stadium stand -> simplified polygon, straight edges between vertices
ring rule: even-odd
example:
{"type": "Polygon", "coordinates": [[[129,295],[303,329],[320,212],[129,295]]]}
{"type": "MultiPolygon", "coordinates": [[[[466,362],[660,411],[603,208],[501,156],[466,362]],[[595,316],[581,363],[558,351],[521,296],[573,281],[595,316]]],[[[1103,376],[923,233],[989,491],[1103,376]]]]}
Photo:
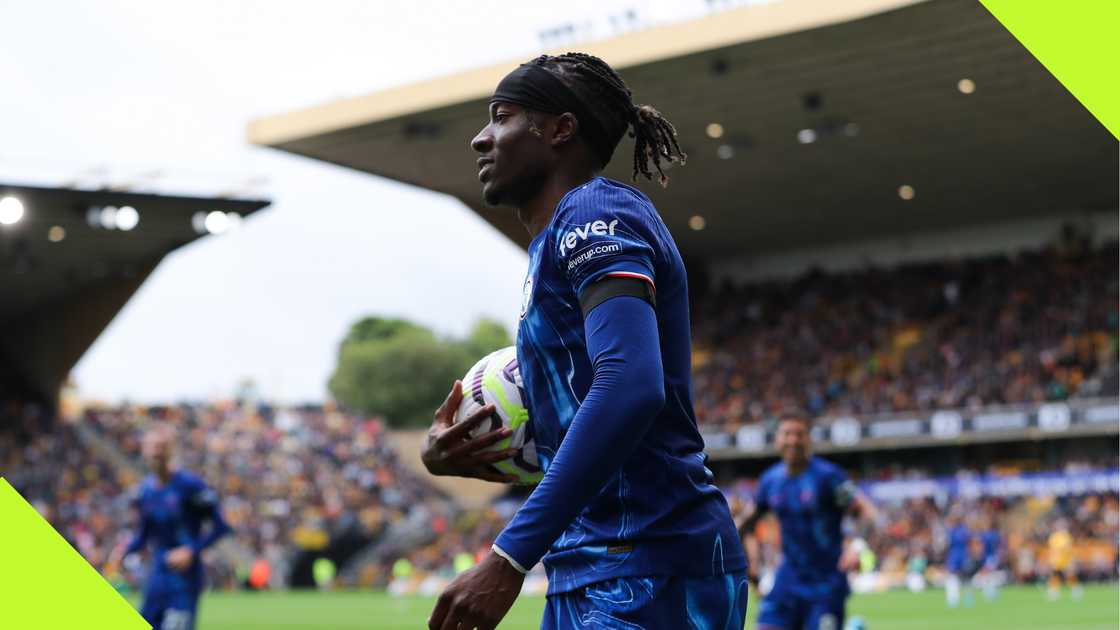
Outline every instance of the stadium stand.
{"type": "Polygon", "coordinates": [[[698,306],[695,315],[695,400],[700,423],[732,432],[745,424],[766,421],[784,409],[802,408],[815,417],[966,408],[1111,395],[1117,391],[1117,248],[1115,242],[1094,250],[1073,242],[1069,248],[1050,247],[1014,255],[905,265],[895,269],[869,269],[846,273],[809,272],[792,281],[724,287],[698,306]]]}
{"type": "MultiPolygon", "coordinates": [[[[795,405],[815,415],[985,407],[993,403],[1059,401],[1084,396],[1114,400],[1117,392],[1117,247],[1114,241],[1099,247],[1069,242],[1016,254],[840,273],[812,272],[794,280],[722,287],[697,305],[697,405],[703,422],[725,430],[766,421],[780,409],[795,405]]],[[[93,563],[98,564],[127,532],[129,513],[126,489],[138,480],[140,434],[159,421],[177,428],[182,465],[200,472],[218,491],[236,535],[209,558],[214,583],[229,588],[245,584],[250,567],[263,560],[270,568],[271,586],[310,586],[312,560],[327,556],[340,565],[341,584],[391,586],[395,592],[433,592],[482,553],[521,501],[516,492],[481,508],[464,509],[403,462],[380,419],[356,417],[327,405],[284,409],[238,402],[152,407],[93,407],[72,413],[69,421],[52,421],[50,410],[34,403],[7,403],[0,435],[0,464],[16,487],[93,563]]],[[[1063,450],[1044,440],[1040,458],[1005,449],[1004,460],[989,456],[966,469],[918,468],[904,456],[853,454],[845,462],[884,508],[886,524],[867,539],[877,557],[875,584],[883,588],[903,585],[914,560],[921,559],[930,583],[940,580],[946,518],[958,514],[980,515],[996,522],[1008,543],[1009,579],[1031,582],[1048,575],[1043,541],[1058,518],[1071,523],[1083,579],[1115,579],[1119,515],[1116,483],[1099,484],[1100,475],[1115,480],[1118,462],[1113,451],[1081,447],[1063,450]],[[968,494],[957,487],[970,479],[1024,480],[1023,475],[1050,475],[1066,484],[1007,495],[981,489],[968,494]]],[[[723,466],[718,478],[734,502],[749,501],[754,475],[723,466]]]]}

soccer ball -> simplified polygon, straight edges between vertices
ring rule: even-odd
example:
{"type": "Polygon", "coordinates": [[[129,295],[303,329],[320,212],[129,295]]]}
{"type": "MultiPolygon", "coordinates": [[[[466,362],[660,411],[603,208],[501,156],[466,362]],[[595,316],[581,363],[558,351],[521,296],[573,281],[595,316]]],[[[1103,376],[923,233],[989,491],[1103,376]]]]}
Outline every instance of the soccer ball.
{"type": "Polygon", "coordinates": [[[520,485],[534,485],[542,479],[543,473],[539,464],[532,436],[528,410],[525,405],[526,398],[517,360],[515,348],[511,346],[494,352],[481,359],[469,370],[462,380],[463,398],[455,417],[455,423],[464,421],[484,406],[490,404],[496,407],[488,422],[484,420],[470,432],[472,438],[505,427],[511,428],[513,432],[511,436],[491,446],[487,450],[520,449],[517,454],[494,465],[500,472],[518,477],[516,483],[520,485]]]}

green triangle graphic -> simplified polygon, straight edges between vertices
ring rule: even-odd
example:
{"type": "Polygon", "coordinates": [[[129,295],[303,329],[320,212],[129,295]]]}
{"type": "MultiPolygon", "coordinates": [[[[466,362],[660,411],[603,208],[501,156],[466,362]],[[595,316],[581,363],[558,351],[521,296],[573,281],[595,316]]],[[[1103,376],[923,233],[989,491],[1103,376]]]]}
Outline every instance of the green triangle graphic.
{"type": "Polygon", "coordinates": [[[1120,81],[1116,81],[1117,65],[1120,61],[1120,0],[1078,0],[1070,2],[1051,0],[980,0],[981,4],[1098,120],[1116,137],[1120,139],[1120,81]]]}
{"type": "Polygon", "coordinates": [[[0,577],[0,628],[47,630],[70,630],[76,628],[91,630],[147,630],[151,628],[124,598],[59,535],[15,490],[4,478],[0,479],[0,577]]]}

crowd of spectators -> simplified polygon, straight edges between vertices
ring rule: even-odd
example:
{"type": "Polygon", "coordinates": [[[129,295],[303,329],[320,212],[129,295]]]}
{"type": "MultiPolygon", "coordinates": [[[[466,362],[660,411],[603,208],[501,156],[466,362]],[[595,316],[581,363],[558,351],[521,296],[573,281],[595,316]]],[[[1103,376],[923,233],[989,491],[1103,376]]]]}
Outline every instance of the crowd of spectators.
{"type": "MultiPolygon", "coordinates": [[[[1075,570],[1082,580],[1116,580],[1120,548],[1120,496],[1114,491],[1061,496],[1031,495],[1000,497],[926,496],[876,502],[880,522],[873,525],[853,526],[845,530],[848,537],[864,537],[875,558],[873,567],[882,588],[902,587],[908,574],[918,565],[930,582],[937,583],[944,578],[949,529],[955,524],[963,524],[976,534],[988,529],[998,530],[1004,546],[999,568],[1007,573],[1007,580],[1018,583],[1043,582],[1050,574],[1047,538],[1059,528],[1067,529],[1074,539],[1075,570]]],[[[779,561],[780,538],[776,521],[768,518],[760,524],[758,533],[764,568],[773,569],[779,561]]],[[[724,488],[734,509],[738,510],[750,505],[757,479],[740,478],[724,488]]],[[[1098,462],[1069,462],[1061,472],[1074,475],[1092,470],[1116,470],[1116,459],[1098,462]]],[[[891,477],[876,473],[875,480],[929,480],[929,471],[897,467],[891,477]]],[[[990,475],[1017,474],[1014,470],[994,466],[983,472],[990,475]]],[[[961,479],[973,478],[981,471],[968,470],[957,473],[961,479]]]]}
{"type": "Polygon", "coordinates": [[[122,406],[84,410],[78,418],[47,422],[37,418],[35,431],[0,431],[0,471],[94,566],[102,566],[113,547],[125,541],[134,527],[135,516],[130,507],[131,491],[144,473],[140,456],[141,435],[157,422],[177,431],[177,464],[201,475],[220,495],[224,514],[235,533],[209,556],[211,576],[221,585],[244,583],[248,567],[262,559],[269,563],[274,584],[286,583],[295,554],[325,550],[333,538],[354,533],[371,542],[391,523],[404,520],[414,508],[444,500],[441,494],[399,462],[379,419],[354,417],[331,408],[311,407],[278,411],[259,405],[224,404],[154,407],[122,406]],[[111,453],[101,452],[79,439],[75,421],[95,430],[110,446],[111,453]]]}
{"type": "Polygon", "coordinates": [[[906,265],[890,269],[870,269],[841,273],[810,272],[794,280],[765,282],[738,287],[726,285],[699,303],[694,312],[694,390],[698,418],[705,426],[733,430],[745,424],[764,421],[788,408],[801,408],[816,416],[957,408],[1117,394],[1118,273],[1116,243],[1094,249],[1085,246],[1053,247],[1014,255],[906,265]]]}
{"type": "MultiPolygon", "coordinates": [[[[795,280],[722,288],[698,304],[695,313],[695,398],[698,417],[706,426],[732,430],[795,406],[815,416],[954,408],[1117,394],[1118,252],[1115,243],[1096,249],[1055,247],[1017,255],[838,273],[811,272],[795,280]]],[[[141,478],[140,436],[158,422],[177,431],[179,464],[202,475],[218,493],[234,534],[210,556],[211,572],[220,587],[243,584],[248,567],[267,562],[273,585],[286,584],[296,555],[326,550],[337,537],[355,533],[368,544],[396,523],[412,522],[418,513],[432,534],[394,558],[378,558],[360,574],[359,583],[377,585],[445,580],[481,556],[518,505],[509,498],[483,510],[455,511],[447,498],[399,460],[379,419],[348,415],[328,405],[288,409],[233,402],[195,405],[92,407],[55,419],[34,403],[0,403],[0,472],[93,564],[100,567],[133,528],[129,491],[141,478]],[[92,432],[103,447],[94,448],[85,432],[92,432]]],[[[1042,497],[937,503],[934,499],[914,499],[882,507],[887,523],[868,535],[884,575],[902,574],[915,557],[937,567],[945,554],[946,522],[959,513],[997,524],[1008,543],[1007,567],[1016,580],[1030,581],[1048,571],[1041,546],[1055,522],[1069,523],[1084,557],[1084,571],[1116,578],[1119,504],[1115,493],[1060,498],[1042,497]]],[[[749,496],[749,482],[728,487],[734,502],[749,496]]],[[[776,539],[763,546],[769,563],[776,558],[776,539]]]]}
{"type": "Polygon", "coordinates": [[[120,470],[81,443],[72,426],[57,426],[40,405],[8,401],[0,405],[0,474],[90,562],[99,567],[107,558],[114,540],[128,523],[128,500],[125,490],[136,480],[125,471],[120,470]]]}

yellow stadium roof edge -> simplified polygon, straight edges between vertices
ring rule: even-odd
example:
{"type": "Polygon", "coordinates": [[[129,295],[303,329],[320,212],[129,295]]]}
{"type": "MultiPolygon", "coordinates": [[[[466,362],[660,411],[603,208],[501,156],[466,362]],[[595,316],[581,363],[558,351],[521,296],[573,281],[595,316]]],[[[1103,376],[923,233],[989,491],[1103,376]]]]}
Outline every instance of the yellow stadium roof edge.
{"type": "MultiPolygon", "coordinates": [[[[608,39],[587,42],[546,52],[557,53],[575,48],[602,57],[619,69],[857,19],[871,15],[929,1],[922,0],[784,0],[770,4],[749,6],[711,14],[700,18],[631,32],[608,39]]],[[[486,96],[506,73],[524,58],[435,78],[253,120],[248,127],[248,142],[263,146],[274,146],[312,136],[456,104],[486,96]]]]}

